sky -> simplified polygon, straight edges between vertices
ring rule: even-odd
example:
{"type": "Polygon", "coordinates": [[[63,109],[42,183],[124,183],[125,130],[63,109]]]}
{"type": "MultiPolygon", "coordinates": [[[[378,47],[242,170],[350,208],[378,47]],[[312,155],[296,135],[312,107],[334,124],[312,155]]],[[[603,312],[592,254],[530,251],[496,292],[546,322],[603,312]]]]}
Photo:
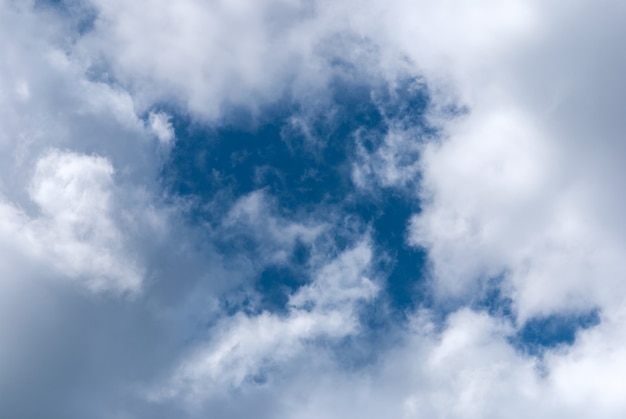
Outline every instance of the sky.
{"type": "Polygon", "coordinates": [[[626,413],[626,195],[622,184],[626,165],[626,56],[620,41],[626,37],[626,3],[615,0],[339,0],[0,0],[0,417],[41,419],[182,419],[497,418],[623,418],[626,413]]]}

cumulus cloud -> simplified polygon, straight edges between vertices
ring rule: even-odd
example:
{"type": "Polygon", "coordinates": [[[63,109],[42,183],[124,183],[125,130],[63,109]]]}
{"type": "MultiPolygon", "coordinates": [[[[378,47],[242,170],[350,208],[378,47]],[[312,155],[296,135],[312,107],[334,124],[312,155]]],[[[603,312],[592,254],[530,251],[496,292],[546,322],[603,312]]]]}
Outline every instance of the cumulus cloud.
{"type": "MultiPolygon", "coordinates": [[[[8,343],[0,349],[0,390],[11,398],[0,410],[7,417],[250,417],[286,418],[349,417],[621,417],[626,409],[619,383],[624,371],[625,225],[621,180],[624,164],[622,101],[624,61],[618,40],[624,38],[623,7],[619,2],[482,0],[467,4],[454,1],[359,0],[302,2],[297,0],[231,1],[94,0],[53,2],[0,0],[0,47],[4,53],[0,71],[0,334],[8,343]],[[291,211],[261,185],[230,200],[231,192],[183,198],[161,178],[167,164],[192,165],[172,158],[186,132],[183,119],[192,126],[233,128],[249,114],[256,125],[267,108],[293,107],[292,126],[259,141],[284,141],[296,127],[315,147],[315,158],[326,158],[322,124],[336,124],[350,159],[340,168],[349,186],[334,206],[323,201],[312,211],[291,211]],[[405,245],[422,249],[428,258],[422,306],[404,310],[402,321],[388,315],[384,258],[371,226],[341,211],[386,189],[398,189],[421,209],[409,219],[405,245]],[[531,354],[516,344],[524,324],[533,319],[584,313],[596,311],[600,322],[575,333],[574,340],[531,354]],[[356,129],[343,127],[341,118],[306,119],[307,112],[331,112],[344,87],[368,90],[362,97],[375,103],[386,129],[368,131],[366,117],[356,129]],[[298,278],[277,310],[261,306],[259,280],[270,266],[293,270],[298,278]],[[393,113],[411,94],[405,80],[419,80],[426,105],[393,113]],[[493,287],[510,308],[497,311],[488,296],[493,287]],[[389,102],[375,97],[381,86],[398,97],[389,102]],[[373,194],[353,194],[351,188],[373,194]]],[[[194,141],[220,141],[199,136],[194,141]]]]}
{"type": "MultiPolygon", "coordinates": [[[[483,280],[502,274],[508,277],[516,303],[522,317],[562,310],[575,310],[599,304],[607,307],[621,304],[620,285],[616,281],[621,264],[617,256],[623,247],[618,219],[609,220],[603,216],[621,206],[619,194],[609,193],[606,188],[615,174],[615,162],[604,153],[614,134],[613,122],[608,126],[604,117],[594,117],[584,111],[587,101],[606,91],[603,81],[587,89],[586,77],[570,66],[573,44],[579,41],[578,34],[568,38],[551,38],[553,27],[562,27],[565,32],[586,13],[605,15],[607,11],[592,10],[578,3],[575,12],[565,14],[559,7],[542,10],[539,34],[547,37],[539,44],[536,33],[520,45],[518,57],[512,62],[508,59],[486,61],[483,71],[492,75],[491,80],[465,84],[483,88],[483,94],[468,101],[472,115],[450,126],[442,142],[429,145],[423,157],[423,195],[431,203],[413,220],[412,241],[431,248],[435,273],[454,295],[469,281],[483,280]],[[575,79],[580,83],[564,85],[562,79],[575,79]],[[587,120],[585,128],[580,127],[580,118],[587,120]],[[603,169],[596,165],[599,159],[605,163],[603,169]],[[610,297],[604,289],[613,289],[610,297]],[[527,73],[529,67],[537,70],[527,73]]],[[[609,57],[594,54],[592,61],[608,63],[609,57]]],[[[617,77],[611,83],[622,84],[617,77]]]]}
{"type": "Polygon", "coordinates": [[[251,317],[241,313],[218,324],[207,347],[198,350],[183,362],[168,385],[160,393],[166,396],[181,396],[187,399],[205,399],[228,390],[268,379],[264,374],[271,374],[281,366],[304,352],[315,348],[315,340],[336,340],[358,332],[358,303],[370,300],[377,295],[377,285],[365,275],[370,270],[371,250],[364,241],[356,247],[343,253],[316,272],[312,282],[292,295],[289,300],[289,312],[285,315],[276,315],[266,312],[251,317]]]}
{"type": "Polygon", "coordinates": [[[26,230],[24,235],[32,237],[30,247],[36,249],[54,265],[68,277],[86,277],[87,285],[94,290],[113,289],[137,291],[141,285],[142,273],[136,262],[127,257],[132,254],[124,245],[123,234],[113,218],[113,168],[105,158],[52,151],[38,161],[29,190],[31,198],[38,206],[41,212],[41,216],[30,222],[31,231],[26,230]]]}

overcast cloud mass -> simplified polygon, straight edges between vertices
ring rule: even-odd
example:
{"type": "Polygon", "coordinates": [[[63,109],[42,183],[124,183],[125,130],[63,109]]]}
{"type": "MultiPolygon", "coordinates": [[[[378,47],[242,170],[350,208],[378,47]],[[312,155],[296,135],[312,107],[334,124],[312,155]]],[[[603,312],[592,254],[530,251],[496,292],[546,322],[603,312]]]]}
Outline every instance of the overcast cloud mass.
{"type": "Polygon", "coordinates": [[[626,414],[626,196],[623,185],[626,165],[626,53],[626,3],[619,1],[551,0],[306,0],[0,0],[0,409],[1,418],[83,419],[250,418],[266,419],[405,418],[623,418],[626,414]]]}

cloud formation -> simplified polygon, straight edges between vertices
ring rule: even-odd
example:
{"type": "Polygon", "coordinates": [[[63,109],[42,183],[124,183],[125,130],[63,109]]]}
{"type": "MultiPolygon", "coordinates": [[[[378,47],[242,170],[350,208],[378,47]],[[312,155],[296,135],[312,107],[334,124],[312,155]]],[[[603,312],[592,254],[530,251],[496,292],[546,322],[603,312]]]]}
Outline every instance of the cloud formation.
{"type": "Polygon", "coordinates": [[[624,373],[625,231],[622,187],[624,119],[621,114],[625,64],[618,40],[624,37],[620,2],[481,0],[476,2],[381,0],[146,1],[88,0],[0,2],[0,217],[0,337],[1,416],[38,418],[251,417],[270,418],[413,417],[622,417],[626,409],[620,383],[624,373]],[[532,341],[528,327],[539,328],[532,341]]]}

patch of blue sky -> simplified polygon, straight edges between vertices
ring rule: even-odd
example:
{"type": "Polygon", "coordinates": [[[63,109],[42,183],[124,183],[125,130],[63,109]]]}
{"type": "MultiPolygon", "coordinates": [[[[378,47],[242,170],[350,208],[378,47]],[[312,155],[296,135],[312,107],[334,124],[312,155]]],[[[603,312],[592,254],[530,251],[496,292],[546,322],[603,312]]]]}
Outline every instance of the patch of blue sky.
{"type": "Polygon", "coordinates": [[[547,349],[571,345],[575,342],[578,333],[583,330],[588,329],[599,324],[601,320],[598,308],[578,313],[553,314],[553,315],[532,318],[525,322],[519,329],[516,335],[509,340],[518,350],[532,355],[541,356],[547,349]]]}
{"type": "Polygon", "coordinates": [[[503,290],[502,286],[504,277],[501,276],[490,280],[478,299],[474,302],[473,309],[486,311],[492,316],[507,320],[515,327],[516,333],[509,338],[509,342],[519,351],[535,356],[540,356],[548,349],[564,345],[572,345],[575,341],[578,332],[592,327],[600,323],[600,311],[596,309],[573,313],[562,313],[545,316],[537,316],[520,323],[515,313],[512,300],[503,290]]]}
{"type": "MultiPolygon", "coordinates": [[[[313,107],[287,100],[267,107],[253,116],[243,108],[229,114],[221,125],[203,126],[192,122],[190,118],[175,113],[172,122],[178,137],[168,164],[163,168],[163,182],[172,194],[192,200],[194,204],[189,214],[191,222],[217,228],[236,200],[255,191],[262,190],[271,198],[280,216],[296,219],[311,217],[318,219],[333,213],[350,220],[357,230],[371,232],[375,248],[384,254],[377,263],[387,277],[385,296],[393,311],[401,313],[414,308],[420,297],[414,286],[423,278],[424,252],[406,245],[405,235],[409,217],[420,209],[415,194],[396,188],[381,188],[373,193],[357,189],[352,179],[352,168],[357,156],[357,132],[368,132],[358,140],[371,153],[380,146],[392,123],[412,124],[426,131],[431,130],[425,119],[425,112],[429,104],[428,90],[411,79],[394,89],[341,80],[332,84],[331,106],[313,107]],[[306,124],[306,134],[294,123],[295,119],[306,124]]],[[[261,296],[259,309],[277,312],[285,310],[289,295],[306,283],[306,267],[310,257],[310,244],[298,241],[286,264],[266,266],[257,274],[256,289],[261,296]]],[[[234,235],[213,238],[219,251],[227,255],[236,254],[254,258],[261,245],[243,230],[234,235]]],[[[338,252],[354,244],[354,233],[343,224],[332,226],[328,237],[338,252]]]]}

